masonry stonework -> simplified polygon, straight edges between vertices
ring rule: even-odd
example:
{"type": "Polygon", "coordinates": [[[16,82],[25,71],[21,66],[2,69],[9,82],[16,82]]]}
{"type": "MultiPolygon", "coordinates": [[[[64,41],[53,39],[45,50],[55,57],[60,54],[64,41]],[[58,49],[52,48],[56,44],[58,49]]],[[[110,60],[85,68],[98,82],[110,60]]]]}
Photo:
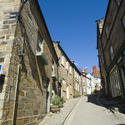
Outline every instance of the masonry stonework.
{"type": "Polygon", "coordinates": [[[5,58],[4,62],[2,66],[2,72],[5,76],[4,86],[2,92],[0,93],[1,103],[1,108],[0,112],[1,116],[1,124],[7,125],[16,124],[21,125],[28,124],[32,124],[44,116],[49,110],[49,106],[51,102],[52,90],[53,79],[52,76],[52,66],[54,62],[54,72],[57,77],[57,59],[55,51],[47,28],[37,1],[32,0],[21,3],[20,1],[8,0],[3,1],[5,2],[0,1],[0,5],[6,5],[1,10],[1,16],[6,16],[1,19],[5,19],[7,25],[4,24],[3,20],[1,22],[2,26],[0,33],[0,54],[5,58]],[[43,59],[42,56],[38,57],[36,52],[38,44],[39,36],[42,40],[42,52],[45,54],[43,59]],[[45,64],[45,58],[46,58],[48,64],[45,64]],[[11,19],[15,20],[14,23],[10,21],[11,19]],[[8,16],[4,15],[5,12],[8,16]]]}

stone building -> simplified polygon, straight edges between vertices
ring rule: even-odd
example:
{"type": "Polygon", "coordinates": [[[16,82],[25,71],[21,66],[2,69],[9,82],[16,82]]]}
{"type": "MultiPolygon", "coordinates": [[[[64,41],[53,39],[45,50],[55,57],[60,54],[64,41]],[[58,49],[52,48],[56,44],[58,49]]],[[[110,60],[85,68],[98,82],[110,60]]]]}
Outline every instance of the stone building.
{"type": "Polygon", "coordinates": [[[106,96],[108,96],[108,91],[109,93],[108,89],[109,87],[108,86],[108,82],[106,76],[107,78],[106,71],[106,66],[104,54],[103,47],[100,37],[102,32],[104,22],[104,18],[101,19],[96,21],[97,23],[97,42],[98,56],[99,66],[100,70],[101,84],[102,84],[103,90],[106,96]]]}
{"type": "Polygon", "coordinates": [[[93,72],[91,73],[87,71],[87,69],[86,67],[83,73],[82,71],[82,76],[83,80],[82,78],[83,82],[83,93],[84,95],[88,95],[92,94],[97,91],[100,91],[101,89],[101,81],[100,77],[99,72],[97,69],[97,67],[95,68],[93,68],[93,72]]]}
{"type": "Polygon", "coordinates": [[[79,69],[75,66],[75,63],[74,66],[74,96],[81,95],[82,94],[81,90],[82,92],[82,82],[81,73],[79,69]]]}
{"type": "Polygon", "coordinates": [[[104,87],[106,95],[114,97],[122,96],[123,98],[125,95],[125,1],[123,0],[109,0],[109,2],[105,18],[104,20],[97,20],[97,39],[98,47],[97,47],[99,54],[100,57],[98,58],[102,58],[100,62],[100,68],[101,66],[103,70],[104,68],[104,72],[105,73],[101,72],[101,76],[105,76],[104,79],[104,87]],[[103,25],[102,30],[101,27],[102,26],[100,26],[103,21],[103,25]],[[101,32],[99,31],[101,30],[101,32]],[[100,49],[101,47],[101,51],[100,49]]]}
{"type": "Polygon", "coordinates": [[[57,79],[58,75],[57,68],[58,70],[58,60],[52,41],[40,8],[39,4],[37,0],[0,0],[0,125],[15,125],[34,124],[38,120],[44,116],[49,110],[50,105],[52,96],[52,88],[56,94],[58,90],[57,84],[58,85],[57,79]]]}
{"type": "Polygon", "coordinates": [[[58,70],[59,76],[59,81],[61,88],[60,94],[63,98],[64,96],[65,101],[67,99],[73,98],[74,92],[74,82],[73,78],[74,74],[73,69],[73,64],[72,62],[68,57],[60,45],[60,42],[53,42],[55,48],[59,61],[59,66],[58,70]]]}
{"type": "Polygon", "coordinates": [[[64,97],[65,100],[71,98],[72,98],[77,94],[81,95],[79,94],[81,93],[82,95],[82,91],[81,82],[82,84],[81,78],[81,74],[79,70],[76,66],[73,61],[69,59],[69,58],[64,51],[60,45],[60,42],[56,41],[58,42],[53,42],[57,55],[59,59],[59,66],[58,70],[59,74],[59,80],[61,88],[61,96],[64,97]]]}

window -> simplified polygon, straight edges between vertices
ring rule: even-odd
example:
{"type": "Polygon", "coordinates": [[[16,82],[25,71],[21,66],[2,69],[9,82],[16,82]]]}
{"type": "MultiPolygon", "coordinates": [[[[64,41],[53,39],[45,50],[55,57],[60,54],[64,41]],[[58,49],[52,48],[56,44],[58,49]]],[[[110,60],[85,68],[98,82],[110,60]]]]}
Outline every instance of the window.
{"type": "Polygon", "coordinates": [[[75,89],[76,91],[78,87],[77,86],[77,82],[75,85],[75,89]]]}
{"type": "Polygon", "coordinates": [[[62,54],[61,59],[61,64],[64,65],[64,56],[62,54]]]}
{"type": "Polygon", "coordinates": [[[66,84],[65,80],[62,80],[62,84],[66,84]]]}
{"type": "Polygon", "coordinates": [[[116,97],[121,95],[120,81],[120,78],[119,73],[117,68],[116,66],[110,74],[110,81],[111,87],[112,97],[116,97]]]}
{"type": "Polygon", "coordinates": [[[110,54],[112,61],[114,57],[114,54],[112,46],[110,48],[110,54]]]}
{"type": "Polygon", "coordinates": [[[72,88],[71,84],[70,87],[71,88],[72,88]]]}
{"type": "Polygon", "coordinates": [[[37,52],[41,52],[42,51],[43,53],[43,44],[42,46],[43,39],[39,36],[41,35],[38,35],[37,44],[37,52]]]}
{"type": "Polygon", "coordinates": [[[77,78],[77,73],[75,71],[75,78],[77,78]]]}
{"type": "Polygon", "coordinates": [[[120,5],[121,1],[122,0],[116,0],[118,7],[120,5]]]}
{"type": "Polygon", "coordinates": [[[4,62],[4,58],[0,58],[0,62],[4,62]]]}
{"type": "Polygon", "coordinates": [[[125,13],[122,20],[122,22],[124,26],[125,29],[125,13]]]}
{"type": "Polygon", "coordinates": [[[107,25],[106,30],[106,35],[108,39],[109,36],[109,27],[107,25]]]}
{"type": "Polygon", "coordinates": [[[72,67],[70,65],[69,72],[70,73],[72,73],[72,67]]]}
{"type": "Polygon", "coordinates": [[[18,12],[11,12],[10,14],[10,18],[8,19],[18,18],[19,14],[18,12]]]}
{"type": "Polygon", "coordinates": [[[68,71],[68,61],[66,61],[66,68],[68,71]]]}
{"type": "Polygon", "coordinates": [[[54,65],[54,61],[52,61],[52,74],[55,74],[54,65]]]}

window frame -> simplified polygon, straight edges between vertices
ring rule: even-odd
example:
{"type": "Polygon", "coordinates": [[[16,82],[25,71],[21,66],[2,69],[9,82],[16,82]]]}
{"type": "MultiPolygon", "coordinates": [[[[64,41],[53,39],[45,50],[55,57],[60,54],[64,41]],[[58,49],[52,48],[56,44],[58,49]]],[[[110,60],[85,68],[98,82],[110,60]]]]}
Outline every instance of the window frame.
{"type": "Polygon", "coordinates": [[[119,5],[120,7],[120,5],[122,1],[123,0],[115,0],[115,1],[118,7],[119,5]]]}
{"type": "Polygon", "coordinates": [[[68,70],[69,65],[67,60],[66,62],[66,69],[68,70]]]}
{"type": "Polygon", "coordinates": [[[61,63],[64,67],[64,55],[61,55],[61,63]]]}
{"type": "Polygon", "coordinates": [[[112,46],[110,46],[110,57],[112,61],[114,58],[114,51],[112,46]]]}
{"type": "Polygon", "coordinates": [[[0,59],[0,63],[3,63],[5,59],[6,58],[2,57],[0,59]]]}
{"type": "Polygon", "coordinates": [[[37,44],[37,52],[43,52],[43,39],[40,34],[41,33],[38,33],[37,44]],[[39,49],[39,50],[38,51],[38,49],[39,49]]]}
{"type": "Polygon", "coordinates": [[[122,26],[123,26],[125,32],[125,22],[122,21],[125,20],[125,11],[121,19],[122,26]]]}
{"type": "Polygon", "coordinates": [[[107,25],[105,30],[107,39],[109,38],[110,30],[109,25],[108,27],[107,25]]]}

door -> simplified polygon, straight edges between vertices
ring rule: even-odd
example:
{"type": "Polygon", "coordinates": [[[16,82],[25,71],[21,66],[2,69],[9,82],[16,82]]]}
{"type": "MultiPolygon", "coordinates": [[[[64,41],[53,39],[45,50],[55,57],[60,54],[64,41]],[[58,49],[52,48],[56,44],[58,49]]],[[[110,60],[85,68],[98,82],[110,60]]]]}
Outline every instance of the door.
{"type": "Polygon", "coordinates": [[[123,82],[124,92],[125,94],[125,66],[123,65],[120,69],[122,81],[123,82]]]}
{"type": "Polygon", "coordinates": [[[67,84],[67,99],[69,99],[69,88],[67,84]]]}
{"type": "Polygon", "coordinates": [[[47,113],[51,112],[50,111],[50,82],[47,89],[47,113]]]}

